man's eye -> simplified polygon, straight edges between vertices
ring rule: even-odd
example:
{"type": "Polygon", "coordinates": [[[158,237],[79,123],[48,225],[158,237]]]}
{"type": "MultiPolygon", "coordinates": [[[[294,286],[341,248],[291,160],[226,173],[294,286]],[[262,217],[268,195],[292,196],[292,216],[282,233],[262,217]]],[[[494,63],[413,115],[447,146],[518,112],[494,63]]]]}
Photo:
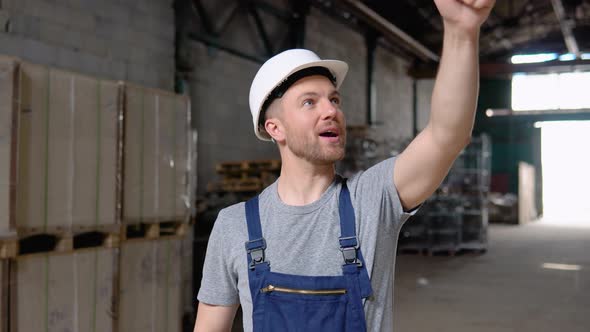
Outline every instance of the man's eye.
{"type": "Polygon", "coordinates": [[[336,105],[340,105],[341,103],[341,102],[340,98],[335,98],[337,97],[333,98],[332,97],[331,102],[336,105]]]}
{"type": "Polygon", "coordinates": [[[302,105],[305,106],[312,106],[314,104],[313,100],[309,99],[308,99],[304,101],[303,101],[302,105]]]}

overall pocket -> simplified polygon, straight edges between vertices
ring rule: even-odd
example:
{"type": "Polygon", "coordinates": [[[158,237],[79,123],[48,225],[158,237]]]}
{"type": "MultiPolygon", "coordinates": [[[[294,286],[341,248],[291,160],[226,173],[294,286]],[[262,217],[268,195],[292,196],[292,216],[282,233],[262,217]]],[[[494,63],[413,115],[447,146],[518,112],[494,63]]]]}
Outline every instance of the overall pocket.
{"type": "Polygon", "coordinates": [[[270,285],[261,289],[261,293],[265,295],[265,310],[264,331],[312,332],[321,331],[344,331],[346,323],[347,298],[346,289],[299,289],[270,285]]]}

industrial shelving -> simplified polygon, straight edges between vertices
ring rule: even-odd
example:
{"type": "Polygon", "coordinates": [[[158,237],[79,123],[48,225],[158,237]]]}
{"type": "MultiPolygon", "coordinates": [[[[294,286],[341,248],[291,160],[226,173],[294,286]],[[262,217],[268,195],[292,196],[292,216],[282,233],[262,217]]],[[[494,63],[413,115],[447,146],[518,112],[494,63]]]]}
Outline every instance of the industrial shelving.
{"type": "Polygon", "coordinates": [[[453,254],[461,250],[470,250],[484,252],[487,248],[487,237],[488,217],[487,202],[490,184],[491,166],[491,144],[488,136],[484,135],[472,139],[471,143],[462,151],[448,173],[441,185],[431,197],[425,202],[416,215],[409,220],[402,228],[399,239],[399,251],[422,251],[432,254],[438,252],[446,252],[453,254]]]}

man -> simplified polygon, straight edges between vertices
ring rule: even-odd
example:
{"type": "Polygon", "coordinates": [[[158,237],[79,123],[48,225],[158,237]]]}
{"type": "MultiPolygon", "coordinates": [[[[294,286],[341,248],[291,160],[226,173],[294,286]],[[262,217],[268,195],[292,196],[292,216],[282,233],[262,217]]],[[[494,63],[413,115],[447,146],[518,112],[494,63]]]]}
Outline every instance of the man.
{"type": "Polygon", "coordinates": [[[345,331],[393,331],[393,276],[396,244],[400,228],[411,214],[440,184],[457,156],[470,140],[478,92],[478,50],[479,30],[494,5],[495,0],[434,0],[445,24],[442,58],[432,97],[432,108],[428,125],[399,156],[384,161],[348,179],[335,175],[334,163],[343,158],[346,132],[338,89],[348,68],[342,61],[322,60],[308,50],[290,50],[273,57],[262,66],[253,81],[250,92],[250,104],[256,136],[276,142],[282,159],[281,177],[252,201],[235,205],[221,211],[211,235],[204,268],[202,285],[198,295],[199,305],[195,331],[230,331],[238,305],[242,304],[245,331],[345,331]]]}

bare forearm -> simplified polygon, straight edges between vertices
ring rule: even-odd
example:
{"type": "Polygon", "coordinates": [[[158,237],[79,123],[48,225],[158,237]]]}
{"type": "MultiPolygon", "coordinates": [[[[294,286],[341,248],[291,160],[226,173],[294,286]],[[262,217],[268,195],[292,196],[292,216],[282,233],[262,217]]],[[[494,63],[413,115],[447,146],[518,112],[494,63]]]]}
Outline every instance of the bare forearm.
{"type": "Polygon", "coordinates": [[[443,49],[440,65],[432,97],[432,105],[429,125],[437,142],[446,147],[461,150],[465,145],[471,136],[476,108],[479,81],[478,48],[479,30],[467,32],[445,26],[443,49]]]}

